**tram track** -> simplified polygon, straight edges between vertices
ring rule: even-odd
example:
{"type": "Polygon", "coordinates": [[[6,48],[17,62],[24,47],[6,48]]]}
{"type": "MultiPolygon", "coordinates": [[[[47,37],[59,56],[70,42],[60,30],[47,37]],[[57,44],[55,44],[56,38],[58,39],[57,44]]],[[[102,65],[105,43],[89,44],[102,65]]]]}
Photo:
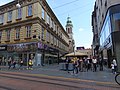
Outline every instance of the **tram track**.
{"type": "Polygon", "coordinates": [[[96,86],[100,88],[101,86],[105,88],[106,86],[106,88],[109,87],[113,88],[117,88],[119,89],[120,87],[117,87],[113,85],[109,85],[112,83],[107,83],[107,86],[105,83],[101,82],[97,83],[93,81],[90,82],[90,80],[86,80],[74,79],[66,78],[58,77],[58,78],[45,75],[44,77],[44,75],[32,74],[19,73],[17,72],[18,73],[14,72],[0,72],[0,77],[11,78],[19,80],[24,80],[32,82],[36,82],[40,83],[38,82],[43,83],[52,84],[62,86],[74,88],[85,88],[82,86],[86,86],[87,87],[86,90],[90,88],[93,88],[93,86],[96,86]]]}
{"type": "Polygon", "coordinates": [[[73,81],[75,82],[72,81],[70,82],[70,79],[69,81],[58,79],[47,77],[39,76],[33,75],[35,76],[28,74],[22,74],[18,73],[20,74],[13,73],[15,74],[11,73],[2,72],[1,74],[0,72],[0,76],[2,77],[11,78],[19,80],[25,80],[34,82],[51,84],[63,86],[75,88],[82,88],[77,85],[76,84],[78,84],[78,82],[77,82],[73,81]],[[72,83],[72,84],[68,84],[69,82],[72,83]],[[73,85],[73,83],[75,84],[76,85],[73,85]]]}

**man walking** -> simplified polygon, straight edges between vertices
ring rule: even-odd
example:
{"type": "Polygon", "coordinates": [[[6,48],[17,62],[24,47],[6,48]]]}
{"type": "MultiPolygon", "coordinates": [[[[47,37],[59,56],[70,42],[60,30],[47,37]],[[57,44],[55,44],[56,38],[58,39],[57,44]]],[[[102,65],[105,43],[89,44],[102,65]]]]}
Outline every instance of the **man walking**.
{"type": "Polygon", "coordinates": [[[92,60],[93,66],[93,72],[96,72],[97,68],[97,60],[95,56],[94,56],[92,60]]]}
{"type": "Polygon", "coordinates": [[[117,63],[115,57],[113,60],[114,70],[115,75],[117,71],[117,63]]]}
{"type": "Polygon", "coordinates": [[[69,59],[71,58],[66,58],[65,64],[66,66],[66,70],[69,74],[69,64],[71,60],[69,59]]]}

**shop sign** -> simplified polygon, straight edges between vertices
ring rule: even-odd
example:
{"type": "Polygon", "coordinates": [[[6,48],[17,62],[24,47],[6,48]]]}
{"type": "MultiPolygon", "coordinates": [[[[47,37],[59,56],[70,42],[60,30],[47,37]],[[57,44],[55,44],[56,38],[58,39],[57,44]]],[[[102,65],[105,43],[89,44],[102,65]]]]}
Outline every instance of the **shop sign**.
{"type": "Polygon", "coordinates": [[[48,46],[46,45],[44,45],[44,49],[47,50],[48,50],[48,46]]]}
{"type": "Polygon", "coordinates": [[[37,50],[38,46],[37,48],[37,43],[25,43],[23,44],[17,44],[9,45],[7,49],[9,51],[17,51],[15,52],[20,51],[32,51],[37,50]]]}
{"type": "Polygon", "coordinates": [[[7,45],[3,45],[5,46],[0,46],[0,51],[8,50],[7,49],[7,45]]]}
{"type": "Polygon", "coordinates": [[[38,48],[40,49],[44,49],[44,44],[41,42],[38,43],[38,48]]]}

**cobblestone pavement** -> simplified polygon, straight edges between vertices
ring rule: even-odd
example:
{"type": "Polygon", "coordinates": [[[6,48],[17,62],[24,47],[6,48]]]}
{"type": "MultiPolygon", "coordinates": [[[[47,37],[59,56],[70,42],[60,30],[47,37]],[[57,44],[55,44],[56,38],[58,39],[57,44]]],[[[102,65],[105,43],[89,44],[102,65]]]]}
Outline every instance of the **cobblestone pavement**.
{"type": "Polygon", "coordinates": [[[86,80],[98,81],[111,83],[116,84],[114,78],[115,75],[111,73],[111,70],[107,68],[104,68],[104,71],[99,71],[99,70],[96,72],[89,71],[87,72],[79,72],[78,75],[73,75],[71,70],[70,73],[66,72],[67,71],[61,70],[60,71],[59,66],[58,64],[55,64],[51,65],[46,65],[42,67],[33,67],[33,70],[29,70],[25,69],[28,67],[23,67],[23,68],[19,70],[18,68],[14,69],[10,68],[12,69],[8,70],[8,67],[4,66],[6,67],[1,67],[1,71],[5,71],[20,72],[32,74],[38,74],[52,76],[60,77],[71,78],[75,78],[79,79],[86,80]]]}

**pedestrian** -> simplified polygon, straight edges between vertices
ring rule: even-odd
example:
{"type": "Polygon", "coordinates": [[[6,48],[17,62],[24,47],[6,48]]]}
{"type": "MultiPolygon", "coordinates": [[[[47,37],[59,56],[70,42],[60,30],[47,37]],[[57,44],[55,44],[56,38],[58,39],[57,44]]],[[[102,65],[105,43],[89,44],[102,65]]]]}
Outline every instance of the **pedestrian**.
{"type": "Polygon", "coordinates": [[[74,74],[77,75],[78,74],[78,70],[79,62],[78,63],[79,59],[75,60],[73,62],[73,76],[74,74]]]}
{"type": "Polygon", "coordinates": [[[115,75],[117,71],[117,63],[115,58],[113,58],[114,69],[115,73],[114,71],[115,75]]]}
{"type": "Polygon", "coordinates": [[[114,75],[115,70],[114,72],[114,64],[112,62],[111,65],[112,72],[114,75]]]}
{"type": "Polygon", "coordinates": [[[2,66],[2,59],[0,57],[0,66],[2,66]]]}
{"type": "Polygon", "coordinates": [[[80,58],[79,61],[79,71],[83,72],[83,65],[84,63],[82,58],[80,58]]]}
{"type": "Polygon", "coordinates": [[[23,65],[23,60],[21,58],[20,63],[19,71],[22,67],[23,65]]]}
{"type": "Polygon", "coordinates": [[[99,63],[100,69],[98,70],[103,71],[103,59],[101,58],[99,59],[99,63]]]}
{"type": "Polygon", "coordinates": [[[16,61],[14,60],[12,64],[13,64],[13,69],[17,68],[16,67],[16,61]]]}
{"type": "Polygon", "coordinates": [[[89,68],[92,72],[92,58],[90,56],[89,63],[89,68]]]}
{"type": "Polygon", "coordinates": [[[8,62],[8,69],[10,69],[12,64],[12,60],[11,57],[9,57],[8,62]]]}
{"type": "Polygon", "coordinates": [[[92,60],[93,66],[93,72],[96,72],[97,68],[97,60],[95,56],[94,56],[92,60]]]}
{"type": "Polygon", "coordinates": [[[1,71],[1,66],[2,60],[0,57],[0,69],[1,71]]]}
{"type": "Polygon", "coordinates": [[[88,71],[88,67],[89,61],[85,56],[84,63],[84,71],[88,71]]]}
{"type": "Polygon", "coordinates": [[[32,59],[29,59],[28,64],[28,68],[26,68],[32,70],[33,68],[32,69],[33,63],[32,59]]]}
{"type": "Polygon", "coordinates": [[[69,59],[71,58],[66,58],[65,62],[66,68],[66,70],[69,74],[69,64],[71,60],[69,59]]]}

